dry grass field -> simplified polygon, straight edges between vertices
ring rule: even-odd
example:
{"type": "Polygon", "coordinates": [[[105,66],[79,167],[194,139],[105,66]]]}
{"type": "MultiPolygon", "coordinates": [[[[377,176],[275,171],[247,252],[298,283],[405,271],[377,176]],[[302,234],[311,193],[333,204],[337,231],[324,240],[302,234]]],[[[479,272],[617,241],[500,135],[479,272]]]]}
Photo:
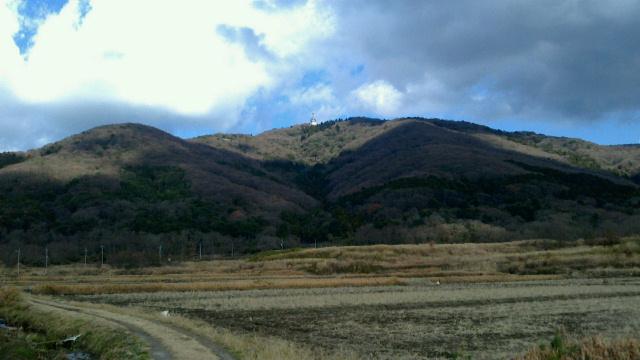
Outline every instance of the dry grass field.
{"type": "Polygon", "coordinates": [[[159,321],[167,321],[200,332],[226,347],[240,358],[290,359],[347,358],[508,358],[529,353],[527,359],[536,359],[547,350],[535,346],[551,339],[559,328],[578,338],[599,335],[606,341],[640,336],[640,238],[566,243],[544,240],[488,244],[435,244],[297,249],[259,253],[249,258],[182,263],[169,266],[129,269],[77,265],[53,266],[48,269],[23,267],[19,278],[15,269],[2,268],[0,276],[3,284],[17,286],[37,297],[49,295],[48,299],[136,312],[141,316],[152,317],[167,309],[173,316],[159,321]]]}
{"type": "Polygon", "coordinates": [[[429,282],[417,282],[413,285],[351,288],[291,289],[182,293],[112,294],[75,297],[79,300],[108,303],[121,306],[135,305],[156,311],[167,310],[239,333],[254,333],[264,336],[273,336],[327,350],[339,348],[357,353],[363,358],[453,358],[467,354],[473,358],[506,358],[524,351],[542,339],[551,338],[557,328],[565,328],[569,333],[584,336],[599,334],[614,338],[640,334],[640,279],[608,279],[604,280],[553,280],[510,283],[452,284],[435,285],[429,282]]]}

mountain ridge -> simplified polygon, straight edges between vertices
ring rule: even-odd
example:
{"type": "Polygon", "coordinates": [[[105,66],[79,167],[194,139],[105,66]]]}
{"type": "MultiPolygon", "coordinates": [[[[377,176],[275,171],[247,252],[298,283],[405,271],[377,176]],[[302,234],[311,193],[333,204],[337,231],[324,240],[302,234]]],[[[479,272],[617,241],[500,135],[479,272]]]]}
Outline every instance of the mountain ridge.
{"type": "Polygon", "coordinates": [[[255,136],[220,134],[184,140],[143,124],[120,124],[98,127],[23,154],[0,156],[0,250],[24,246],[26,259],[36,256],[42,246],[65,248],[57,262],[76,260],[84,247],[107,243],[112,259],[124,265],[149,258],[161,243],[167,252],[183,258],[193,256],[195,248],[206,242],[215,254],[227,254],[319,243],[351,244],[424,242],[499,241],[522,238],[572,239],[638,232],[640,224],[637,156],[635,147],[603,147],[576,139],[554,138],[528,132],[505,132],[477,124],[436,119],[406,118],[386,121],[366,118],[355,118],[272,130],[255,136]]]}
{"type": "MultiPolygon", "coordinates": [[[[391,120],[384,120],[364,118],[352,118],[336,120],[320,123],[320,128],[333,128],[337,125],[350,123],[354,119],[359,122],[371,121],[374,125],[394,126],[403,121],[422,121],[431,123],[441,127],[462,132],[497,136],[504,140],[517,144],[527,146],[526,154],[531,154],[535,149],[543,152],[537,156],[545,156],[566,162],[579,167],[588,167],[610,171],[618,175],[633,177],[640,173],[640,145],[630,144],[608,145],[601,145],[577,138],[567,137],[551,136],[528,131],[518,131],[510,132],[491,128],[487,126],[465,121],[455,121],[430,118],[407,117],[391,120]],[[624,148],[629,152],[625,157],[616,160],[616,154],[611,153],[624,148]],[[593,159],[594,151],[597,156],[593,159]]],[[[262,137],[271,141],[273,134],[285,134],[295,129],[298,131],[295,135],[304,134],[304,129],[311,129],[315,128],[307,124],[302,124],[285,128],[275,129],[256,135],[230,134],[218,134],[201,136],[187,140],[211,145],[224,147],[232,151],[237,151],[246,155],[254,155],[256,154],[242,149],[246,146],[250,148],[262,137]],[[220,143],[222,138],[228,138],[232,143],[230,147],[220,143]]],[[[301,160],[281,155],[278,159],[293,160],[301,160]]],[[[330,157],[320,157],[325,163],[330,157]]],[[[315,164],[316,162],[307,159],[306,163],[315,164]]],[[[272,152],[264,151],[269,155],[273,155],[272,152]]],[[[264,160],[269,158],[257,156],[264,160]]]]}

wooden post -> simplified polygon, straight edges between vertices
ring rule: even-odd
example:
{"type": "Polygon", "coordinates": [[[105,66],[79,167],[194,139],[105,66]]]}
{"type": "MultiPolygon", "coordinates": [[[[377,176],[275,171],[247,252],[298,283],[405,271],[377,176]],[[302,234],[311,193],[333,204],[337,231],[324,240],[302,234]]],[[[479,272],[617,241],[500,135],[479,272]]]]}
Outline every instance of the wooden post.
{"type": "Polygon", "coordinates": [[[86,268],[87,262],[87,249],[85,246],[84,251],[84,265],[86,268]]]}
{"type": "Polygon", "coordinates": [[[17,268],[17,274],[19,278],[20,275],[20,260],[21,254],[21,250],[19,247],[18,251],[18,255],[17,268]]]}
{"type": "Polygon", "coordinates": [[[101,245],[101,268],[104,264],[104,245],[101,245]]]}
{"type": "Polygon", "coordinates": [[[47,274],[48,266],[48,247],[45,247],[45,274],[47,274]]]}

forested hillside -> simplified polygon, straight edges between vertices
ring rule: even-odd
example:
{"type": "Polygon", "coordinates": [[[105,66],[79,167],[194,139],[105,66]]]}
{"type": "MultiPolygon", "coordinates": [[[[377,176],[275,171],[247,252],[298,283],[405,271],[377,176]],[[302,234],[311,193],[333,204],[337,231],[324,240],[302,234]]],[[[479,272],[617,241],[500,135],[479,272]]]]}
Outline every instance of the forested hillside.
{"type": "Polygon", "coordinates": [[[633,146],[601,146],[574,139],[555,138],[531,133],[509,133],[466,122],[411,118],[388,121],[364,118],[329,121],[316,126],[302,125],[270,131],[256,136],[219,134],[185,141],[148,126],[129,124],[100,127],[26,153],[5,153],[0,156],[0,251],[6,264],[15,261],[15,251],[20,247],[25,263],[43,262],[43,249],[48,246],[52,262],[80,262],[86,249],[95,259],[102,244],[111,263],[122,266],[155,263],[160,245],[166,254],[178,260],[200,256],[227,256],[259,250],[315,244],[345,244],[502,241],[524,238],[551,238],[560,240],[607,237],[640,232],[640,193],[637,182],[640,149],[633,146]]]}

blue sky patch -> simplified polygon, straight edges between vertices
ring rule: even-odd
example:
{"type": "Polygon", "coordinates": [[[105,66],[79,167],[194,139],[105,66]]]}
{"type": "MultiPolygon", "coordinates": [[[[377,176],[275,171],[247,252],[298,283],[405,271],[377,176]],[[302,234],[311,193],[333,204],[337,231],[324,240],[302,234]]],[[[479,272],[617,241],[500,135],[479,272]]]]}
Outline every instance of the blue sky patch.
{"type": "MultiPolygon", "coordinates": [[[[20,29],[13,37],[14,42],[18,47],[22,55],[26,54],[33,44],[33,38],[36,34],[41,23],[45,20],[48,15],[53,13],[57,14],[67,4],[68,0],[26,0],[21,2],[17,9],[20,16],[20,29]]],[[[88,0],[82,2],[88,5],[88,0]]]]}
{"type": "Polygon", "coordinates": [[[355,77],[363,73],[365,68],[365,65],[363,64],[359,64],[351,69],[350,74],[351,76],[355,77]]]}
{"type": "Polygon", "coordinates": [[[90,0],[80,0],[79,3],[78,7],[79,13],[79,18],[78,23],[81,25],[86,15],[90,12],[92,8],[90,2],[90,0]]]}
{"type": "Polygon", "coordinates": [[[302,78],[300,81],[299,85],[304,88],[312,87],[312,86],[323,83],[328,83],[328,73],[324,70],[311,70],[304,73],[302,78]]]}

